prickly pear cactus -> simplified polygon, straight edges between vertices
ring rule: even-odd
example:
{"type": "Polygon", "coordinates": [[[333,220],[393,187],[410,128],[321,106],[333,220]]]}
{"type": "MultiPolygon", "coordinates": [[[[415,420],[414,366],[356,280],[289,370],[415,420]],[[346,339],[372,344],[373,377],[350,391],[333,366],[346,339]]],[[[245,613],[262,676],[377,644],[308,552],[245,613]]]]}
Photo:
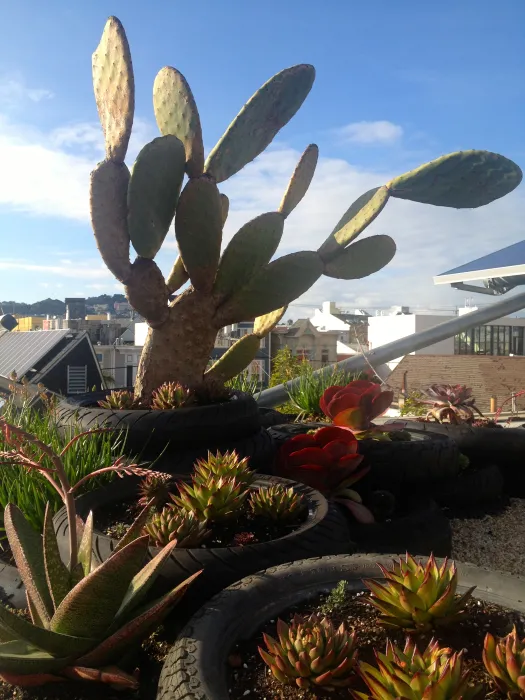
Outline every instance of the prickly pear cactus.
{"type": "Polygon", "coordinates": [[[188,82],[177,69],[164,66],[155,79],[153,91],[154,111],[161,135],[142,148],[130,173],[124,162],[134,117],[134,80],[130,51],[122,23],[110,16],[92,61],[95,96],[105,140],[106,158],[92,172],[90,198],[92,223],[97,245],[107,267],[124,284],[129,303],[144,317],[150,327],[138,370],[135,391],[137,399],[148,400],[155,389],[165,382],[177,382],[195,389],[208,382],[226,381],[241,371],[254,359],[260,342],[282,318],[288,304],[309,289],[322,274],[345,280],[363,278],[385,267],[395,254],[395,242],[385,234],[353,242],[381,212],[391,197],[456,208],[480,207],[511,192],[523,178],[520,168],[505,157],[485,151],[464,151],[446,155],[366,192],[351,205],[318,251],[303,251],[273,259],[282,236],[285,221],[307,193],[318,161],[318,146],[310,144],[301,157],[277,210],[262,214],[242,226],[222,252],[222,232],[229,212],[229,199],[216,187],[259,156],[300,108],[313,86],[315,71],[312,65],[302,64],[284,70],[268,80],[245,104],[205,161],[200,115],[188,82]],[[224,325],[255,319],[254,333],[239,340],[206,372],[217,333],[224,325]],[[173,220],[179,254],[166,280],[154,260],[170,231],[173,220]],[[134,263],[130,261],[130,244],[138,255],[134,263]],[[184,175],[189,179],[181,191],[184,175]]]}

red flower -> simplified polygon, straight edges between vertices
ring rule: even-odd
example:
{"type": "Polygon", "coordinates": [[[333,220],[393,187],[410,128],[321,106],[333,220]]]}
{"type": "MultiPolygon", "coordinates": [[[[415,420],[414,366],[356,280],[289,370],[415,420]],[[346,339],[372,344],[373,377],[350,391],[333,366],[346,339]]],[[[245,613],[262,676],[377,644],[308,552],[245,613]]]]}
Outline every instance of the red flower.
{"type": "Polygon", "coordinates": [[[284,443],[280,450],[278,458],[278,472],[280,476],[304,483],[324,493],[329,495],[337,489],[344,486],[348,487],[359,480],[367,473],[369,467],[356,471],[364,457],[358,454],[358,442],[353,433],[345,428],[329,426],[318,430],[314,433],[295,436],[284,443]]]}
{"type": "Polygon", "coordinates": [[[383,414],[389,407],[393,399],[393,392],[389,390],[383,390],[379,384],[364,380],[356,380],[345,386],[332,386],[325,391],[320,401],[320,408],[332,421],[335,426],[342,426],[357,431],[367,430],[371,428],[373,419],[383,414]]]}

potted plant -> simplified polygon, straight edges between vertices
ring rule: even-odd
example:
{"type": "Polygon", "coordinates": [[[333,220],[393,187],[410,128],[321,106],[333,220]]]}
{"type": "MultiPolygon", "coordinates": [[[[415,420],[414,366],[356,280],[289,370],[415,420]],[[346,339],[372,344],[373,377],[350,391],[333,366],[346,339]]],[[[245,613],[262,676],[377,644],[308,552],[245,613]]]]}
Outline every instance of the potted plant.
{"type": "MultiPolygon", "coordinates": [[[[211,597],[232,583],[267,566],[291,561],[300,556],[309,556],[354,551],[345,518],[319,491],[307,485],[279,478],[257,475],[249,469],[247,458],[240,459],[235,453],[211,454],[206,459],[197,461],[191,479],[160,474],[151,475],[144,480],[128,478],[78,498],[77,508],[81,517],[93,510],[94,518],[93,548],[99,558],[105,561],[119,544],[115,534],[127,527],[148,503],[153,503],[149,515],[143,524],[143,533],[149,536],[150,556],[155,557],[161,547],[176,542],[160,571],[165,587],[172,587],[185,579],[190,573],[203,572],[185,598],[185,617],[211,597]]],[[[70,523],[63,508],[54,519],[59,548],[64,559],[68,556],[70,523]]]]}
{"type": "Polygon", "coordinates": [[[221,255],[222,231],[228,212],[228,199],[217,187],[262,153],[282,127],[293,117],[310,91],[316,74],[312,65],[301,64],[279,72],[250,98],[205,160],[199,112],[187,81],[176,68],[162,67],[154,82],[154,110],[161,134],[140,151],[131,173],[124,162],[134,117],[134,80],[129,46],[121,23],[111,16],[93,58],[93,77],[96,101],[105,137],[106,159],[92,171],[90,195],[92,226],[101,256],[111,272],[124,286],[129,303],[147,321],[149,329],[137,372],[133,408],[101,409],[66,409],[60,419],[103,424],[140,432],[139,444],[148,436],[157,445],[171,441],[179,451],[185,444],[201,450],[221,446],[248,451],[241,442],[259,429],[254,399],[239,394],[225,396],[223,383],[243,370],[255,356],[261,341],[281,318],[288,304],[309,289],[324,274],[339,279],[359,279],[382,269],[395,254],[395,243],[389,236],[375,235],[355,243],[354,239],[378,216],[390,197],[459,208],[481,206],[507,194],[519,184],[522,172],[513,162],[497,154],[475,150],[448,154],[367,192],[354,202],[319,249],[289,254],[270,262],[279,244],[285,220],[303,198],[312,179],[318,158],[318,146],[310,144],[300,159],[277,211],[261,214],[238,230],[221,255]],[[228,324],[255,319],[254,332],[239,339],[211,368],[207,369],[217,333],[228,324]],[[190,393],[198,404],[165,411],[152,409],[152,397],[167,381],[190,393]],[[180,254],[166,279],[154,260],[173,222],[180,254]],[[138,256],[130,262],[130,243],[138,256]],[[186,174],[189,180],[180,191],[186,174]]]}
{"type": "Polygon", "coordinates": [[[308,560],[260,572],[223,591],[192,619],[167,657],[159,684],[159,697],[166,700],[183,696],[211,700],[235,700],[248,695],[256,700],[271,697],[311,699],[327,694],[330,698],[358,698],[382,700],[436,698],[455,700],[478,697],[525,698],[525,629],[523,621],[525,581],[520,577],[430,558],[419,562],[408,554],[393,562],[381,555],[354,555],[308,560]]]}
{"type": "MultiPolygon", "coordinates": [[[[114,689],[137,691],[140,686],[139,669],[129,668],[130,656],[173,609],[199,572],[194,573],[156,600],[151,600],[151,591],[162,565],[176,544],[168,542],[147,565],[148,538],[140,534],[152,504],[148,503],[105,561],[101,563],[93,548],[93,515],[89,514],[85,521],[77,516],[75,497],[79,484],[70,485],[61,456],[39,439],[0,418],[0,426],[4,439],[12,448],[11,461],[32,473],[41,473],[62,498],[70,526],[68,536],[68,556],[65,562],[61,560],[49,506],[46,511],[42,535],[36,531],[17,506],[9,503],[4,512],[4,526],[19,573],[25,588],[28,614],[20,614],[4,604],[0,605],[0,679],[13,686],[28,688],[55,683],[56,692],[50,689],[53,698],[71,696],[74,690],[66,690],[64,696],[60,689],[66,681],[104,683],[114,689]]],[[[147,470],[121,461],[104,470],[122,473],[147,474],[147,470]]]]}

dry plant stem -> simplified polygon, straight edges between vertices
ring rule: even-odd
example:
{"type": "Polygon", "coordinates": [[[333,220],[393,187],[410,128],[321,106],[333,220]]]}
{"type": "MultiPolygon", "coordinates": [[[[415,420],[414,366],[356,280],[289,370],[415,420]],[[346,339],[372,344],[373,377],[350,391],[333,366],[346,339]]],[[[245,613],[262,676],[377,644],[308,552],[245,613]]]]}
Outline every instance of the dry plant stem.
{"type": "Polygon", "coordinates": [[[116,472],[118,476],[122,478],[123,475],[132,475],[141,477],[154,476],[165,476],[163,473],[143,468],[136,464],[127,465],[121,457],[119,460],[109,467],[105,467],[86,475],[70,488],[70,493],[72,494],[91,478],[105,473],[116,472]]]}
{"type": "Polygon", "coordinates": [[[107,432],[111,432],[112,428],[97,428],[87,431],[83,432],[73,437],[67,444],[60,453],[60,457],[63,457],[65,453],[69,450],[76,441],[85,436],[90,435],[107,432]]]}

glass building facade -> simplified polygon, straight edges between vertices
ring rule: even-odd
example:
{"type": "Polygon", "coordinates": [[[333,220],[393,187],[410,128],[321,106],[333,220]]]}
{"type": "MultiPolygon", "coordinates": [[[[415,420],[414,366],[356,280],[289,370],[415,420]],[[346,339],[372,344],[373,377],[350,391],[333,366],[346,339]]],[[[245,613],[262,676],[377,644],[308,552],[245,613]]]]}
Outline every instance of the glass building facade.
{"type": "Polygon", "coordinates": [[[485,326],[474,327],[455,336],[454,341],[454,350],[455,354],[467,354],[508,356],[513,355],[524,356],[524,326],[494,325],[483,325],[485,326]]]}

